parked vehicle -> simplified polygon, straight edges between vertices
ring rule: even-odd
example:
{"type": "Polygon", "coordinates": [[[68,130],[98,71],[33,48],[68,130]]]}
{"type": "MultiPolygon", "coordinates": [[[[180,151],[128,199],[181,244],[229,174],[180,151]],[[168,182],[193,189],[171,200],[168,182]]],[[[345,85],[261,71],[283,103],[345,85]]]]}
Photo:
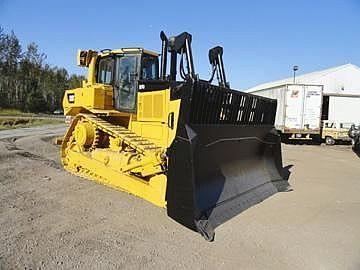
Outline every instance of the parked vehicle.
{"type": "Polygon", "coordinates": [[[360,125],[356,126],[354,125],[353,124],[349,130],[348,134],[349,136],[352,140],[352,144],[353,148],[354,151],[360,153],[360,125]]]}
{"type": "Polygon", "coordinates": [[[329,120],[325,120],[324,122],[323,120],[322,133],[322,138],[328,146],[329,145],[333,145],[337,142],[342,142],[351,141],[351,139],[348,134],[349,130],[350,126],[351,128],[352,123],[346,123],[333,121],[329,120]]]}
{"type": "Polygon", "coordinates": [[[53,114],[56,115],[63,115],[64,113],[64,111],[60,109],[58,109],[54,111],[53,114]]]}
{"type": "Polygon", "coordinates": [[[283,139],[311,139],[316,138],[320,139],[321,135],[321,122],[322,108],[323,86],[319,85],[291,84],[284,84],[284,85],[252,92],[254,94],[278,100],[277,101],[277,108],[275,122],[275,128],[281,132],[283,139]]]}

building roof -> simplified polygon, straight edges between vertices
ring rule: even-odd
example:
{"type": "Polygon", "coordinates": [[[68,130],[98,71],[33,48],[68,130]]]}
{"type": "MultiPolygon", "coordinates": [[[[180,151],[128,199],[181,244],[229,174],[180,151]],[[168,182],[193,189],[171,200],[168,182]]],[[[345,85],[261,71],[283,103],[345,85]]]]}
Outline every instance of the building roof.
{"type": "MultiPolygon", "coordinates": [[[[304,74],[296,76],[296,84],[325,84],[324,81],[330,81],[328,76],[335,76],[339,77],[339,74],[345,72],[350,71],[353,75],[354,71],[357,75],[360,75],[360,67],[350,63],[338,66],[322,70],[304,74]]],[[[260,84],[244,91],[249,92],[253,92],[258,90],[271,88],[286,84],[293,84],[293,77],[289,77],[284,79],[266,83],[260,84]]],[[[329,92],[334,92],[334,89],[329,89],[328,88],[329,92]]],[[[323,91],[326,91],[326,86],[323,91]]],[[[360,83],[360,76],[359,78],[359,85],[360,83]]],[[[341,77],[345,77],[342,74],[341,77]]],[[[345,80],[345,78],[342,79],[345,80]]],[[[331,88],[333,87],[328,87],[331,88]]]]}

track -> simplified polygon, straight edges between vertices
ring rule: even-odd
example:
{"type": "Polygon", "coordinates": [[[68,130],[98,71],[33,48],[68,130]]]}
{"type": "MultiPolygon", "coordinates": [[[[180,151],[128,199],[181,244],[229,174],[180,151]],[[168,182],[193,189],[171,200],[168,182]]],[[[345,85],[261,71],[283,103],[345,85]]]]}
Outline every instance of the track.
{"type": "Polygon", "coordinates": [[[79,114],[73,120],[63,139],[61,154],[62,162],[65,169],[72,173],[121,190],[125,191],[149,201],[158,206],[165,207],[166,178],[164,174],[165,166],[165,160],[162,154],[162,148],[124,127],[112,124],[96,116],[87,114],[79,114]],[[92,135],[91,131],[82,131],[87,128],[98,135],[92,135]],[[104,140],[103,144],[100,142],[104,140]]]}

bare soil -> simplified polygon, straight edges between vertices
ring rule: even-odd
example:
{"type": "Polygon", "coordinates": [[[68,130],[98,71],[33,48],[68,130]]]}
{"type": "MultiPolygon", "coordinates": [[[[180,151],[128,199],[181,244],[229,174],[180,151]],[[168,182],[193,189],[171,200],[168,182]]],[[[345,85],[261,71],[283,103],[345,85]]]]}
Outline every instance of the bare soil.
{"type": "Polygon", "coordinates": [[[360,269],[360,158],[351,151],[351,146],[283,145],[284,166],[290,166],[291,175],[289,179],[293,192],[280,193],[249,209],[216,229],[216,242],[208,243],[199,235],[183,227],[167,217],[166,211],[135,197],[69,174],[62,169],[59,162],[59,148],[52,144],[52,139],[64,131],[64,126],[52,126],[13,131],[9,134],[0,133],[0,269],[223,269],[360,269]]]}

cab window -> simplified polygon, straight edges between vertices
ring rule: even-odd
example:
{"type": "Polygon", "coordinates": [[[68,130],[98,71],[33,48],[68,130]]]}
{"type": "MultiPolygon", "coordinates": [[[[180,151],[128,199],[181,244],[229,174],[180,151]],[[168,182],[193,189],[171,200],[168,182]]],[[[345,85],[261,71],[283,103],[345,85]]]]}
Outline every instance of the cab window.
{"type": "Polygon", "coordinates": [[[341,128],[343,128],[350,129],[352,125],[352,123],[341,123],[341,128]]]}
{"type": "Polygon", "coordinates": [[[156,80],[159,78],[158,75],[158,58],[155,56],[144,54],[143,53],[141,64],[141,79],[148,80],[156,80]]]}
{"type": "Polygon", "coordinates": [[[97,77],[97,82],[99,83],[111,85],[113,81],[114,63],[114,58],[112,57],[104,57],[99,60],[98,66],[97,77]]]}

